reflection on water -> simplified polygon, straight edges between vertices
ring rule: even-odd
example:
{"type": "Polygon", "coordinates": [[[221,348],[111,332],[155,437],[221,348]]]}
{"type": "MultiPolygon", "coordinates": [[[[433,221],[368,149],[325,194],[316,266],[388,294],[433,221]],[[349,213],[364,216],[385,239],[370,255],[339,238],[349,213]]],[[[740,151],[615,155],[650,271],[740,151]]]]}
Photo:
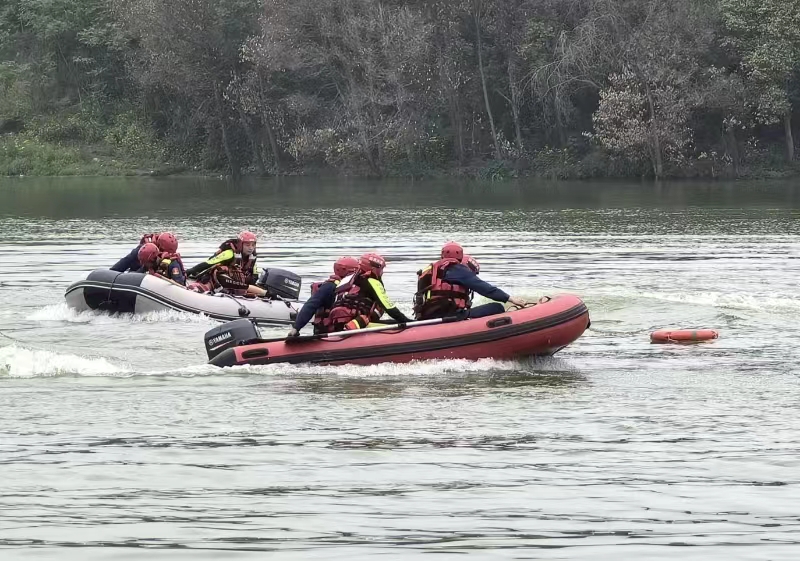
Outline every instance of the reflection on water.
{"type": "MultiPolygon", "coordinates": [[[[482,370],[469,371],[474,365],[465,365],[465,372],[440,372],[431,374],[421,373],[417,364],[403,368],[416,371],[414,376],[404,375],[393,375],[387,371],[392,367],[380,366],[382,374],[364,377],[339,375],[339,366],[326,374],[303,374],[288,376],[279,380],[272,380],[269,385],[271,390],[283,393],[307,392],[317,394],[327,394],[341,398],[385,398],[406,396],[410,393],[417,395],[454,397],[487,392],[526,388],[531,390],[528,397],[535,398],[538,392],[546,396],[548,391],[589,383],[574,367],[564,363],[555,368],[541,371],[529,371],[524,364],[490,362],[482,370]]],[[[423,366],[423,369],[442,369],[437,363],[432,362],[423,366]]]]}
{"type": "Polygon", "coordinates": [[[631,182],[561,182],[533,181],[502,183],[488,183],[460,180],[419,181],[342,179],[321,181],[299,177],[279,178],[232,183],[210,178],[120,178],[44,178],[4,179],[0,191],[0,216],[58,219],[112,217],[136,218],[194,216],[246,216],[283,210],[352,208],[405,210],[416,208],[475,209],[516,209],[535,208],[556,210],[595,209],[613,212],[618,217],[633,217],[647,209],[679,214],[692,207],[724,210],[732,219],[757,215],[770,216],[772,209],[800,209],[800,186],[793,182],[663,182],[659,184],[631,182]]]}

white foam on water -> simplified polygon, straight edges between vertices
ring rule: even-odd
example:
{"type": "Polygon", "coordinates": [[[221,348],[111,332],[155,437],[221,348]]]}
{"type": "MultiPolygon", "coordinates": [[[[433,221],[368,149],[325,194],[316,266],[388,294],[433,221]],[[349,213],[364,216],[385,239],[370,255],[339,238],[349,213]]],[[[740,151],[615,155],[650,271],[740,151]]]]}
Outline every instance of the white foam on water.
{"type": "MultiPolygon", "coordinates": [[[[395,377],[410,376],[426,377],[455,373],[462,374],[530,371],[543,372],[561,372],[574,369],[563,359],[549,357],[515,360],[482,359],[475,361],[460,359],[449,359],[414,361],[407,363],[381,363],[373,365],[360,365],[348,364],[336,366],[301,364],[281,364],[236,366],[222,369],[212,366],[204,366],[202,372],[212,374],[248,375],[246,374],[283,376],[300,375],[310,376],[319,375],[336,375],[346,377],[395,377]]],[[[191,372],[200,372],[195,366],[191,372]]]]}
{"type": "Polygon", "coordinates": [[[136,371],[124,366],[116,365],[102,357],[91,358],[39,349],[32,349],[14,344],[0,348],[0,375],[18,378],[46,377],[63,375],[127,377],[134,376],[175,376],[184,377],[207,376],[304,376],[381,377],[428,377],[446,374],[490,374],[523,371],[541,373],[570,371],[574,369],[567,361],[553,357],[512,360],[483,359],[476,361],[457,359],[415,361],[408,363],[383,363],[365,366],[349,364],[337,366],[326,365],[294,364],[251,365],[222,368],[207,364],[197,364],[166,370],[136,371]]]}
{"type": "Polygon", "coordinates": [[[37,309],[25,318],[30,321],[52,321],[72,323],[117,324],[121,322],[134,323],[159,323],[164,322],[198,324],[213,326],[218,324],[219,322],[202,314],[196,314],[174,310],[161,310],[138,315],[132,314],[118,314],[112,315],[99,311],[78,311],[71,308],[65,303],[50,305],[37,309]]]}
{"type": "Polygon", "coordinates": [[[663,302],[704,306],[729,310],[755,311],[782,314],[797,313],[800,309],[800,299],[794,295],[775,292],[765,295],[761,295],[751,292],[725,292],[709,290],[691,291],[693,292],[641,291],[620,288],[613,288],[605,287],[600,289],[594,289],[585,297],[590,303],[590,312],[593,302],[595,307],[613,305],[614,309],[623,309],[636,308],[637,304],[642,306],[642,300],[655,300],[663,302]]]}
{"type": "Polygon", "coordinates": [[[31,349],[14,345],[0,347],[0,376],[7,376],[17,378],[46,377],[64,375],[99,376],[110,376],[128,373],[129,369],[115,365],[103,358],[87,358],[72,354],[65,354],[45,350],[31,349]]]}
{"type": "Polygon", "coordinates": [[[792,313],[800,311],[800,299],[788,295],[776,294],[769,296],[761,296],[745,292],[727,293],[704,291],[705,292],[679,293],[645,292],[638,293],[642,297],[680,303],[703,305],[719,308],[762,311],[776,313],[792,313]]]}

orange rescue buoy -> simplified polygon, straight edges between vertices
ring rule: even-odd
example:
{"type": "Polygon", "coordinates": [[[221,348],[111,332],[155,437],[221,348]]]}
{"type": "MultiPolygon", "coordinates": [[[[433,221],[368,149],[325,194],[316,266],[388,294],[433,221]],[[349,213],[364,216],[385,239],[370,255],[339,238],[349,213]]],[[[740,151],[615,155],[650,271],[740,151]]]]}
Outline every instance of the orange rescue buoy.
{"type": "Polygon", "coordinates": [[[693,330],[683,329],[681,330],[660,330],[652,332],[650,336],[652,343],[688,343],[706,341],[716,339],[720,336],[717,331],[709,329],[703,329],[693,330]]]}

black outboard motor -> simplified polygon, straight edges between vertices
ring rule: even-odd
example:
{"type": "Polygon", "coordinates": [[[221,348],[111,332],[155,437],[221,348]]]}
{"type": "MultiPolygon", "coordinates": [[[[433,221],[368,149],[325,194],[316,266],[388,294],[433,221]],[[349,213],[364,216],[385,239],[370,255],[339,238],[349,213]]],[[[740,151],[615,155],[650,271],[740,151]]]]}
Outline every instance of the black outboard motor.
{"type": "Polygon", "coordinates": [[[301,277],[293,272],[287,270],[274,268],[264,269],[260,275],[256,285],[264,289],[268,292],[268,297],[285,299],[286,300],[298,300],[301,292],[301,277]]]}
{"type": "Polygon", "coordinates": [[[208,358],[211,359],[227,349],[258,340],[261,338],[260,332],[254,323],[247,319],[238,319],[226,323],[206,332],[204,339],[208,358]]]}

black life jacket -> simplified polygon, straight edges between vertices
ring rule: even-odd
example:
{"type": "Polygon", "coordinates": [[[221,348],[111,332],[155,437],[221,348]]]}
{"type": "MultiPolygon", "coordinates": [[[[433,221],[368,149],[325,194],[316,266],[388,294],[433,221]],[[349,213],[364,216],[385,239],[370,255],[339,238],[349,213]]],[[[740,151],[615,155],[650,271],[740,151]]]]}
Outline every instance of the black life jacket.
{"type": "MultiPolygon", "coordinates": [[[[243,256],[241,250],[241,243],[236,237],[225,241],[220,245],[218,250],[213,254],[216,256],[227,250],[233,251],[234,255],[234,263],[226,265],[230,268],[238,268],[250,279],[255,275],[255,269],[257,257],[257,252],[254,250],[250,256],[243,256]]],[[[248,280],[249,285],[251,280],[248,280]]]]}
{"type": "MultiPolygon", "coordinates": [[[[254,283],[256,257],[256,252],[245,258],[241,253],[241,245],[237,237],[222,243],[214,254],[214,258],[229,249],[234,255],[233,261],[215,264],[200,273],[197,279],[199,284],[209,287],[211,291],[221,289],[221,284],[218,279],[218,275],[224,274],[238,283],[249,285],[254,283]]],[[[246,293],[245,289],[237,290],[225,289],[229,293],[242,295],[246,293]]]]}

